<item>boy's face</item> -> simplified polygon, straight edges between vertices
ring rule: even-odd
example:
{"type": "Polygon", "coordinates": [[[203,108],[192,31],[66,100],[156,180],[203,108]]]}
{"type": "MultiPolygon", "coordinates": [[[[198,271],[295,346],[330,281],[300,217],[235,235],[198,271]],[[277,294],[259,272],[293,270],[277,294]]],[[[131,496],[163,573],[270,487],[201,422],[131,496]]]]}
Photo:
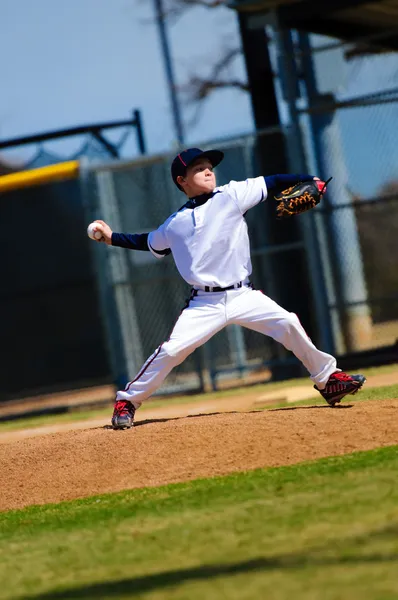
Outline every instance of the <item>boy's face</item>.
{"type": "Polygon", "coordinates": [[[185,177],[178,177],[177,180],[188,197],[194,197],[206,193],[211,193],[216,186],[216,180],[212,165],[207,158],[197,158],[187,169],[185,177]]]}

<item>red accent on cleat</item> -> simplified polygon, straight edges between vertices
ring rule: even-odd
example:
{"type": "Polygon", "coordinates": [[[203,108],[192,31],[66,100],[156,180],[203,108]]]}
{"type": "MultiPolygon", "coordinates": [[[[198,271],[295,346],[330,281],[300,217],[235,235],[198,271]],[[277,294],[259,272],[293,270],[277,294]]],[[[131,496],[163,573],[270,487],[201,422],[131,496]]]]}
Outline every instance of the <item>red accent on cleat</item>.
{"type": "Polygon", "coordinates": [[[132,428],[134,421],[135,409],[130,401],[119,400],[121,401],[116,401],[112,418],[112,425],[114,429],[123,429],[132,428]]]}
{"type": "Polygon", "coordinates": [[[318,390],[329,405],[333,407],[337,403],[339,403],[344,396],[351,394],[356,394],[366,381],[364,376],[359,374],[355,375],[350,375],[344,372],[335,372],[330,377],[324,389],[320,390],[315,385],[314,387],[318,390]]]}

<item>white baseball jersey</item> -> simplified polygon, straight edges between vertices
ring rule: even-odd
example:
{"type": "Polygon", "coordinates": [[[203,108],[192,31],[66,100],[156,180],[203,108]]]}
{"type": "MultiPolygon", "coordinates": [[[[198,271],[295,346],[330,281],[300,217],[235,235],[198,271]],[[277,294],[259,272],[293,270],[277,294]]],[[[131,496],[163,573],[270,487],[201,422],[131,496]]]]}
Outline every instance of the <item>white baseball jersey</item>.
{"type": "Polygon", "coordinates": [[[195,289],[173,328],[168,340],[159,346],[146,362],[135,378],[124,389],[117,392],[117,400],[130,402],[136,408],[160,386],[169,372],[195,350],[228,325],[242,326],[271,337],[293,352],[307,369],[312,379],[319,389],[323,389],[331,374],[337,370],[335,358],[317,349],[307,335],[296,315],[285,310],[269,297],[247,285],[247,280],[252,271],[248,230],[244,215],[249,209],[267,198],[268,189],[272,190],[272,181],[279,183],[290,183],[296,176],[258,177],[239,182],[233,181],[224,186],[218,187],[211,193],[190,200],[152,233],[135,236],[120,234],[113,234],[116,245],[143,250],[149,249],[155,257],[162,258],[171,251],[176,265],[182,277],[195,289]],[[240,282],[246,284],[229,290],[216,290],[204,288],[227,288],[240,282]]]}
{"type": "Polygon", "coordinates": [[[232,181],[226,185],[215,188],[214,192],[206,202],[195,206],[195,198],[187,203],[191,208],[185,206],[171,216],[157,229],[148,234],[148,246],[153,255],[159,259],[165,256],[158,253],[170,248],[179,273],[192,287],[226,287],[247,279],[252,271],[248,230],[244,215],[252,207],[265,200],[267,196],[267,187],[263,176],[238,182],[232,181]]]}

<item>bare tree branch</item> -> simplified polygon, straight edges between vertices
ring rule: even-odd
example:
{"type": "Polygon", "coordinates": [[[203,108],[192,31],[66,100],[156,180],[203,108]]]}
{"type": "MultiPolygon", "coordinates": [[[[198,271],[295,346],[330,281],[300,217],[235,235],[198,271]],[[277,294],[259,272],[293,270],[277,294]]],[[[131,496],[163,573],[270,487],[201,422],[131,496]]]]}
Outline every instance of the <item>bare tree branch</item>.
{"type": "Polygon", "coordinates": [[[358,57],[371,55],[391,53],[395,51],[390,48],[378,47],[374,45],[363,43],[359,43],[354,46],[345,50],[344,55],[347,60],[350,60],[358,57]]]}
{"type": "Polygon", "coordinates": [[[164,15],[167,16],[174,12],[175,13],[181,13],[195,6],[199,6],[211,9],[226,5],[226,0],[164,0],[164,15]]]}
{"type": "Polygon", "coordinates": [[[168,0],[168,4],[175,5],[176,7],[180,6],[183,7],[185,6],[189,8],[195,5],[199,5],[208,8],[215,8],[222,5],[226,5],[226,0],[168,0]]]}
{"type": "Polygon", "coordinates": [[[185,84],[179,86],[178,91],[185,95],[186,102],[189,104],[195,104],[201,102],[205,99],[216,89],[231,87],[237,89],[244,91],[249,91],[248,82],[223,76],[237,56],[241,54],[241,48],[230,48],[225,50],[221,57],[213,66],[210,72],[207,76],[201,76],[197,74],[192,75],[185,84]]]}
{"type": "MultiPolygon", "coordinates": [[[[204,109],[205,101],[214,91],[222,89],[229,89],[234,88],[245,92],[249,91],[249,87],[246,83],[236,80],[237,81],[232,80],[212,82],[207,82],[202,80],[198,80],[195,96],[186,102],[187,105],[194,109],[194,111],[191,117],[188,121],[188,125],[191,126],[195,125],[201,116],[204,109]]],[[[195,81],[192,79],[192,85],[195,85],[195,81]]]]}
{"type": "MultiPolygon", "coordinates": [[[[198,6],[210,9],[214,9],[223,6],[227,6],[227,0],[162,0],[162,12],[160,16],[163,20],[168,20],[174,25],[188,10],[198,6]]],[[[141,21],[145,24],[149,24],[153,23],[153,19],[144,19],[141,21]]],[[[136,2],[147,5],[149,0],[136,0],[136,2]]]]}
{"type": "MultiPolygon", "coordinates": [[[[173,23],[181,17],[182,17],[185,12],[197,6],[212,9],[227,5],[226,0],[162,0],[162,8],[161,19],[170,19],[173,23]]],[[[147,5],[149,0],[136,0],[136,2],[147,5]]],[[[151,21],[145,20],[146,24],[151,21]]]]}
{"type": "Polygon", "coordinates": [[[188,84],[186,84],[189,88],[187,91],[190,96],[189,102],[193,104],[201,101],[208,97],[214,90],[225,88],[234,88],[246,92],[250,90],[248,84],[242,81],[232,79],[223,81],[221,80],[213,81],[201,79],[197,77],[192,77],[188,84]]]}
{"type": "MultiPolygon", "coordinates": [[[[250,90],[247,81],[237,79],[230,69],[234,60],[243,52],[240,47],[228,47],[220,51],[218,60],[209,59],[205,62],[212,65],[207,74],[201,75],[196,72],[190,75],[184,83],[176,87],[176,91],[184,97],[184,103],[186,106],[194,109],[194,114],[192,118],[192,122],[196,122],[200,113],[203,109],[204,101],[215,91],[221,89],[229,89],[233,88],[246,92],[250,90]]],[[[177,20],[185,14],[188,10],[198,6],[212,10],[227,5],[227,0],[162,0],[161,4],[162,14],[157,16],[162,19],[170,21],[175,24],[177,20]]],[[[137,2],[143,2],[147,3],[148,0],[134,0],[137,2]]]]}
{"type": "Polygon", "coordinates": [[[247,81],[237,79],[228,75],[228,71],[231,66],[233,61],[241,52],[241,48],[230,48],[223,51],[221,57],[213,66],[209,73],[205,77],[196,73],[190,76],[186,82],[178,87],[177,91],[183,95],[186,106],[194,109],[193,115],[189,120],[189,126],[196,124],[204,108],[205,101],[214,91],[224,89],[237,89],[246,92],[250,89],[247,81]]]}

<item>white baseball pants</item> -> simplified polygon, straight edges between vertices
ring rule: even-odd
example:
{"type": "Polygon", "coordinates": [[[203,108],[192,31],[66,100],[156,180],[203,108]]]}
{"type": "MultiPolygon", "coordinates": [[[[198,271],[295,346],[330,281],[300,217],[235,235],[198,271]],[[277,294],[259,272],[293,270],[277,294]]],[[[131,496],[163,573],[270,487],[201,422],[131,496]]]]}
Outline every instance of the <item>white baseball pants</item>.
{"type": "Polygon", "coordinates": [[[135,408],[139,408],[142,402],[159,388],[170,371],[196,349],[229,324],[236,324],[264,334],[283,344],[285,348],[293,352],[306,368],[317,387],[323,390],[330,375],[337,371],[335,358],[317,349],[306,334],[296,314],[288,312],[260,291],[247,287],[214,293],[198,291],[196,296],[190,300],[188,306],[182,312],[176,323],[168,340],[160,346],[148,359],[134,380],[127,385],[124,391],[117,391],[116,400],[130,400],[135,408]]]}

